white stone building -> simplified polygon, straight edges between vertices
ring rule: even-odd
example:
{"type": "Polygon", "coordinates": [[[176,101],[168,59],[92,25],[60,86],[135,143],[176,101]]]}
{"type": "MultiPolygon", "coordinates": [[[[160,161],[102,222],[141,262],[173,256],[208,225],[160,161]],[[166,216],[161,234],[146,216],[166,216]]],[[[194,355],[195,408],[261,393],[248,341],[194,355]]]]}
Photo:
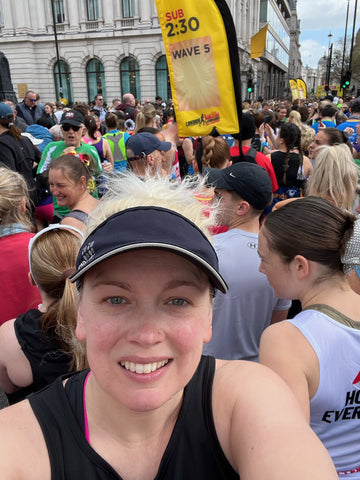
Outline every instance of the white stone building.
{"type": "MultiPolygon", "coordinates": [[[[168,80],[166,59],[154,0],[0,0],[0,50],[8,61],[15,92],[21,100],[25,87],[40,93],[43,102],[59,98],[60,83],[65,96],[70,102],[75,100],[88,102],[93,99],[96,93],[102,93],[108,105],[112,99],[130,91],[138,98],[154,100],[155,96],[159,95],[166,99],[171,96],[168,80]],[[52,10],[52,2],[54,7],[61,76],[58,69],[52,10]]],[[[246,97],[247,80],[252,78],[256,87],[252,97],[282,97],[287,91],[288,70],[290,49],[290,31],[287,21],[292,16],[288,0],[227,0],[236,27],[241,68],[242,96],[246,97]],[[269,26],[265,53],[260,59],[250,59],[250,39],[267,21],[269,26]]]]}

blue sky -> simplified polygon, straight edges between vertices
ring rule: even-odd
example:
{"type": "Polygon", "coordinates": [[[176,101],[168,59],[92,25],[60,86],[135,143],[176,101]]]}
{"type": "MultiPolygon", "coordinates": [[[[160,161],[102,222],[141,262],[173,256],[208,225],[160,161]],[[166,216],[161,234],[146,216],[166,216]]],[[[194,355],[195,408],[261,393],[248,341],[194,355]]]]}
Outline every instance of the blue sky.
{"type": "MultiPolygon", "coordinates": [[[[339,40],[344,38],[346,21],[347,0],[298,0],[297,5],[298,18],[300,19],[301,34],[300,37],[302,62],[304,66],[308,65],[312,67],[316,67],[318,61],[328,49],[329,45],[329,32],[333,35],[331,39],[334,46],[339,40]]],[[[355,3],[355,0],[350,0],[347,43],[350,47],[352,33],[355,3]]],[[[355,34],[360,27],[360,0],[358,0],[355,34]]]]}

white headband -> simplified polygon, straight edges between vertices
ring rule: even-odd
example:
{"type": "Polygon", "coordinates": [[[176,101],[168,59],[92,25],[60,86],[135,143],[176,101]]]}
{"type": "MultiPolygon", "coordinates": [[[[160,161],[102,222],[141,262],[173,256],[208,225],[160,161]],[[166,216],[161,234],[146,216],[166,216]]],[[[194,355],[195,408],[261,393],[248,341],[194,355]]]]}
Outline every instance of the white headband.
{"type": "Polygon", "coordinates": [[[84,233],[75,227],[69,225],[63,224],[52,224],[47,227],[41,230],[34,236],[30,239],[28,248],[29,266],[30,273],[35,283],[36,283],[35,279],[32,272],[31,263],[31,255],[33,247],[35,242],[40,236],[49,231],[57,229],[67,230],[71,230],[77,233],[82,237],[84,237],[84,233]]]}

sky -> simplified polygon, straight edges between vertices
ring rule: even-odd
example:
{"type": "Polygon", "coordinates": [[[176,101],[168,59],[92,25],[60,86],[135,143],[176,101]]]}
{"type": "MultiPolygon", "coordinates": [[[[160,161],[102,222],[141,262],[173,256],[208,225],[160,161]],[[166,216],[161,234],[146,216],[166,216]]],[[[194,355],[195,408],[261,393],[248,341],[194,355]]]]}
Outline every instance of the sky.
{"type": "MultiPolygon", "coordinates": [[[[341,38],[342,40],[345,34],[346,16],[348,0],[297,0],[297,10],[301,31],[300,37],[301,49],[300,47],[302,61],[304,66],[308,65],[316,68],[317,64],[319,60],[329,48],[329,34],[332,34],[331,40],[334,48],[341,38]]],[[[349,15],[347,34],[347,46],[351,45],[355,4],[356,0],[350,0],[349,15]]],[[[360,27],[360,0],[358,0],[356,20],[355,35],[360,27]]]]}

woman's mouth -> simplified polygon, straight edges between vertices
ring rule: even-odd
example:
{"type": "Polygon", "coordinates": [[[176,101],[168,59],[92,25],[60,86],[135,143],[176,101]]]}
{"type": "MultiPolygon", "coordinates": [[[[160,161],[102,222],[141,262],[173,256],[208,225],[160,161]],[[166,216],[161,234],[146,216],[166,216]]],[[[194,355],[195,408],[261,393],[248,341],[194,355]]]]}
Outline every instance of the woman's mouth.
{"type": "Polygon", "coordinates": [[[138,374],[147,374],[155,371],[165,366],[169,361],[170,360],[163,360],[163,361],[148,363],[147,364],[137,363],[126,361],[121,361],[120,364],[125,369],[138,374]]]}

